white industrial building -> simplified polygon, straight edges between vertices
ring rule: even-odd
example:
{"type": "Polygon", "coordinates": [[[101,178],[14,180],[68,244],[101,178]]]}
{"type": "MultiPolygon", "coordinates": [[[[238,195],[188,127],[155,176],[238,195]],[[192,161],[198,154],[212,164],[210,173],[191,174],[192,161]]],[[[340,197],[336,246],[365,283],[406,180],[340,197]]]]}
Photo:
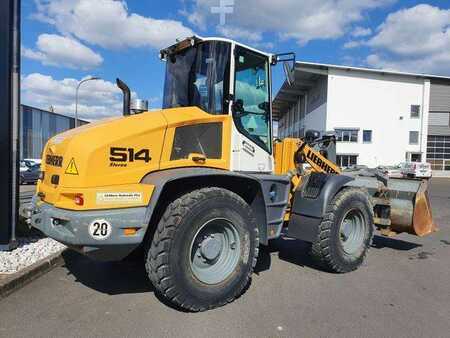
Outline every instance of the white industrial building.
{"type": "Polygon", "coordinates": [[[344,167],[355,164],[373,167],[380,165],[394,165],[406,161],[429,161],[435,171],[450,171],[450,78],[428,75],[405,73],[341,66],[301,62],[297,62],[295,69],[295,83],[290,87],[285,81],[273,102],[274,117],[278,120],[278,137],[302,137],[306,129],[314,129],[322,132],[335,131],[337,138],[337,163],[344,167]]]}

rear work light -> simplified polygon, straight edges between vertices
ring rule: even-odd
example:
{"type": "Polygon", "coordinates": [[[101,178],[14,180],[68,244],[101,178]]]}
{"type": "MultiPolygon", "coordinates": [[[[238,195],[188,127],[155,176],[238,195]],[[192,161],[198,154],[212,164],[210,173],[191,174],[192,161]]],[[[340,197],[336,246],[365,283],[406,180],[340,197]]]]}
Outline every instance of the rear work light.
{"type": "Polygon", "coordinates": [[[84,199],[82,194],[77,194],[76,196],[75,194],[74,200],[75,204],[79,206],[83,206],[84,204],[84,199]]]}

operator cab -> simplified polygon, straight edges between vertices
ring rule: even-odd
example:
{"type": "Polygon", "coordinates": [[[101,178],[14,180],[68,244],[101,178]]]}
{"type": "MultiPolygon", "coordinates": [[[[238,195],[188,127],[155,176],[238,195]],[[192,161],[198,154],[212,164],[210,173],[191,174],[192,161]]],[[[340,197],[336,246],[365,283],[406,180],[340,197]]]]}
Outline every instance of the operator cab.
{"type": "Polygon", "coordinates": [[[272,146],[271,67],[275,55],[265,53],[228,39],[191,37],[165,49],[161,50],[161,58],[166,61],[166,70],[163,101],[163,108],[170,108],[196,106],[210,114],[223,114],[232,116],[233,122],[231,139],[232,144],[231,155],[231,170],[236,171],[259,172],[273,172],[272,146]]]}

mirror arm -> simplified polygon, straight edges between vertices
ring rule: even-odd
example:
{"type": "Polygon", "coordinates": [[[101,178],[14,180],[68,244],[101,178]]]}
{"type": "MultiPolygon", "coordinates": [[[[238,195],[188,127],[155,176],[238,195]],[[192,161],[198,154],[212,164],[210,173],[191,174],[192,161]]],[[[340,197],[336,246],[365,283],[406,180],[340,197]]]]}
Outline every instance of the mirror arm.
{"type": "Polygon", "coordinates": [[[293,52],[289,52],[287,53],[281,53],[272,55],[271,61],[271,65],[273,66],[277,64],[279,62],[283,62],[283,66],[287,82],[290,87],[293,83],[295,79],[296,54],[293,52]],[[292,62],[292,66],[289,65],[289,62],[292,62]]]}
{"type": "Polygon", "coordinates": [[[281,53],[272,55],[271,61],[271,65],[274,66],[278,64],[278,62],[287,62],[292,61],[293,63],[293,70],[295,67],[296,60],[296,56],[295,52],[289,52],[285,53],[281,53]]]}

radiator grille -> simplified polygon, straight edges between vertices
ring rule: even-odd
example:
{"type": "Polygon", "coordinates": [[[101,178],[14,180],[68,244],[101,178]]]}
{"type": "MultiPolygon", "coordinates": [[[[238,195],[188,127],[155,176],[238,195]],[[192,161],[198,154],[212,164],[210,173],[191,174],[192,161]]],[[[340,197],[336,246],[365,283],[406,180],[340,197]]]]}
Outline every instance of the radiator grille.
{"type": "Polygon", "coordinates": [[[303,190],[303,197],[306,198],[311,199],[315,199],[319,196],[321,191],[327,180],[328,176],[328,175],[321,173],[314,173],[309,176],[309,177],[307,182],[303,190]]]}

